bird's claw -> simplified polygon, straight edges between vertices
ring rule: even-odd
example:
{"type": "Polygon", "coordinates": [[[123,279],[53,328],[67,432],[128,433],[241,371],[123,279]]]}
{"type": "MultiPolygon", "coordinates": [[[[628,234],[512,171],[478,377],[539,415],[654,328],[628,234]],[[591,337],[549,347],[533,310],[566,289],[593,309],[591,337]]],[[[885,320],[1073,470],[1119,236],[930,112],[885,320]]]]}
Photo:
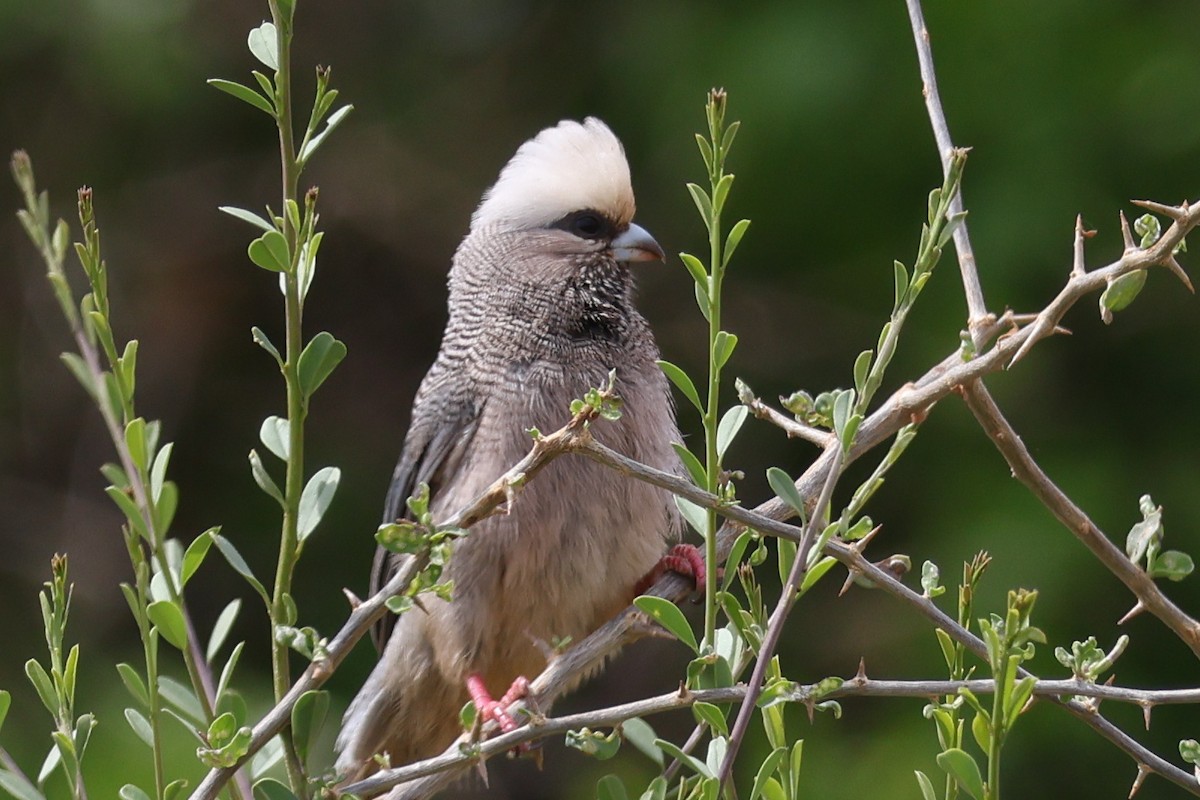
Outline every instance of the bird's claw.
{"type": "MultiPolygon", "coordinates": [[[[671,548],[647,574],[635,585],[635,596],[642,594],[652,586],[665,573],[669,571],[694,579],[696,592],[704,592],[708,576],[708,571],[704,557],[698,548],[689,544],[678,544],[671,548]]],[[[717,570],[716,576],[719,580],[721,570],[717,570]]]]}
{"type": "MultiPolygon", "coordinates": [[[[530,682],[523,676],[518,676],[503,696],[498,700],[493,699],[482,678],[478,673],[472,673],[467,679],[467,688],[483,722],[494,721],[500,729],[501,733],[508,733],[521,727],[508,711],[510,705],[529,696],[530,682]]],[[[529,744],[523,744],[514,749],[517,754],[524,754],[533,749],[529,744]]]]}

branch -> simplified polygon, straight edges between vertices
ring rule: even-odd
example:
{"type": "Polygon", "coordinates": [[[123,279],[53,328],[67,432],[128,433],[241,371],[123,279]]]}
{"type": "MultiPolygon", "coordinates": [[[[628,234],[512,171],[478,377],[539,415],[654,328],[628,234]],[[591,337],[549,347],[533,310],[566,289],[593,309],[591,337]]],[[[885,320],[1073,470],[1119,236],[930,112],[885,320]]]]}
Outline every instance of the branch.
{"type": "MultiPolygon", "coordinates": [[[[941,160],[944,175],[948,173],[952,153],[955,148],[940,100],[929,35],[919,0],[906,0],[918,56],[920,72],[923,82],[923,95],[941,160]]],[[[968,308],[968,323],[972,338],[976,339],[976,329],[988,316],[986,305],[967,228],[965,224],[959,224],[954,231],[953,236],[968,308]]],[[[960,188],[952,199],[949,210],[951,215],[963,213],[962,192],[960,188]]]]}
{"type": "MultiPolygon", "coordinates": [[[[191,796],[191,800],[213,800],[238,767],[250,758],[290,722],[291,712],[300,696],[323,685],[358,642],[387,611],[386,601],[406,589],[419,570],[425,566],[427,556],[423,554],[408,559],[400,570],[375,595],[355,606],[346,622],[328,645],[324,659],[313,662],[279,702],[254,727],[249,748],[235,766],[211,770],[191,796]]],[[[499,511],[514,499],[520,488],[549,462],[572,449],[578,439],[591,440],[587,425],[598,416],[595,409],[586,406],[556,433],[536,438],[529,454],[491,484],[484,493],[437,527],[467,528],[499,511]]]]}
{"type": "Polygon", "coordinates": [[[784,431],[788,438],[798,438],[803,439],[823,448],[827,447],[835,438],[831,432],[807,425],[785,415],[764,403],[760,398],[751,396],[742,400],[744,404],[755,417],[775,425],[784,431]]]}
{"type": "MultiPolygon", "coordinates": [[[[534,715],[527,725],[479,743],[462,740],[437,757],[382,772],[346,787],[342,791],[368,796],[399,784],[434,778],[421,784],[427,791],[435,790],[438,776],[461,771],[520,746],[582,728],[616,727],[627,720],[689,707],[694,703],[744,703],[747,687],[743,683],[733,687],[691,691],[683,689],[642,700],[556,718],[534,715]]],[[[980,696],[995,691],[995,681],[988,679],[964,681],[872,680],[860,672],[833,690],[823,689],[820,684],[797,685],[780,696],[785,700],[804,704],[850,697],[901,697],[934,699],[955,694],[965,688],[980,696]]],[[[1038,681],[1033,691],[1034,696],[1055,700],[1079,696],[1134,704],[1145,708],[1157,705],[1200,703],[1200,690],[1153,690],[1082,683],[1071,679],[1038,681]]],[[[1073,714],[1092,720],[1092,726],[1138,761],[1194,794],[1200,794],[1200,788],[1187,772],[1162,760],[1080,702],[1064,703],[1073,714]]],[[[392,794],[390,798],[415,796],[406,785],[392,794]]]]}
{"type": "Polygon", "coordinates": [[[1189,647],[1196,656],[1200,658],[1200,624],[1167,598],[1149,575],[1130,560],[1095,524],[1046,474],[1034,460],[1018,435],[981,383],[965,386],[964,399],[981,426],[1008,463],[1014,476],[1032,492],[1064,526],[1068,528],[1137,598],[1137,606],[1155,615],[1189,647]]]}

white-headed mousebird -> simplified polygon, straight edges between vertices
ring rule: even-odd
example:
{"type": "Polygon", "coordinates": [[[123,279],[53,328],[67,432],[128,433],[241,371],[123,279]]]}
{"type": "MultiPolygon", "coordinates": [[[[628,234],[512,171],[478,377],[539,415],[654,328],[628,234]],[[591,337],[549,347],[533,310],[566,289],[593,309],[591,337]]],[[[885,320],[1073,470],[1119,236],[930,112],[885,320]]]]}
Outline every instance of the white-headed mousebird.
{"type": "MultiPolygon", "coordinates": [[[[681,472],[671,441],[680,441],[667,381],[656,363],[659,353],[649,326],[633,305],[635,264],[663,259],[663,250],[646,230],[633,223],[635,204],[623,146],[604,122],[590,117],[583,122],[563,121],[522,144],[473,214],[469,232],[455,253],[449,276],[449,315],[440,350],[415,397],[412,418],[387,499],[385,524],[406,514],[405,501],[422,482],[431,487],[431,513],[439,521],[468,504],[531,449],[530,427],[554,431],[569,419],[571,400],[605,384],[612,369],[623,405],[621,419],[591,425],[596,440],[658,470],[681,472]]],[[[516,726],[504,709],[547,664],[548,643],[568,637],[577,643],[628,604],[649,577],[669,568],[704,580],[704,562],[694,546],[678,545],[665,557],[668,542],[679,535],[679,517],[670,494],[572,453],[554,460],[520,491],[507,514],[491,516],[455,542],[444,577],[454,582],[451,602],[423,594],[422,607],[385,620],[375,634],[382,657],[348,709],[338,741],[338,771],[351,781],[377,770],[377,753],[396,766],[440,753],[461,733],[459,711],[469,698],[505,731],[516,726]]],[[[402,557],[379,551],[372,577],[372,592],[383,586],[402,557]]]]}

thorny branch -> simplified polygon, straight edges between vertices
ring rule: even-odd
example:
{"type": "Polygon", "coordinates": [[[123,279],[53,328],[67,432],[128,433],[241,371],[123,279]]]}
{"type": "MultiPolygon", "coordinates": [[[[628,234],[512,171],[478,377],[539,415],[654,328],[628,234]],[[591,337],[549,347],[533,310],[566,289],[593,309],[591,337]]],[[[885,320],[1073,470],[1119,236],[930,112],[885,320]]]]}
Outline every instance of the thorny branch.
{"type": "MultiPolygon", "coordinates": [[[[702,506],[715,509],[733,523],[722,528],[722,553],[726,552],[737,532],[747,527],[766,534],[799,542],[804,537],[803,529],[758,512],[726,504],[687,481],[632,460],[585,436],[574,441],[571,449],[631,477],[668,489],[702,506]]],[[[644,618],[632,607],[550,663],[531,686],[532,705],[545,706],[583,674],[597,666],[609,653],[644,634],[644,618]]],[[[460,771],[478,762],[476,758],[460,759],[460,745],[472,745],[466,734],[435,759],[436,768],[426,761],[377,773],[366,780],[344,787],[342,791],[370,795],[395,786],[388,800],[410,800],[427,797],[454,781],[460,771]]],[[[920,613],[981,659],[986,659],[986,645],[938,608],[930,599],[899,582],[893,575],[866,559],[860,551],[861,542],[850,546],[835,539],[829,542],[824,551],[845,565],[853,573],[868,578],[876,587],[920,613]]],[[[1074,701],[1058,703],[1136,760],[1180,786],[1200,796],[1200,788],[1191,775],[1154,754],[1095,712],[1093,705],[1074,701]]],[[[675,592],[666,596],[681,598],[688,592],[682,579],[674,576],[665,587],[663,581],[657,586],[675,592]]],[[[523,739],[498,738],[507,745],[479,750],[480,759],[504,751],[523,739]]],[[[603,726],[605,717],[587,718],[577,725],[603,726]]],[[[1144,704],[1149,695],[1127,695],[1124,700],[1144,704]]],[[[1188,702],[1195,694],[1172,695],[1174,702],[1188,702]]],[[[530,728],[542,729],[536,723],[507,735],[514,737],[530,728]]],[[[531,740],[550,734],[529,733],[531,740]]],[[[484,727],[485,734],[494,730],[494,723],[484,727]]],[[[1082,690],[1062,694],[1087,695],[1082,690]]],[[[1067,681],[1074,688],[1088,685],[1067,681]]]]}
{"type": "MultiPolygon", "coordinates": [[[[743,703],[748,689],[743,683],[729,688],[690,691],[685,689],[614,706],[566,716],[549,718],[536,716],[517,730],[481,742],[469,748],[450,748],[439,756],[387,771],[346,788],[367,794],[403,782],[424,778],[449,769],[468,768],[487,758],[503,754],[518,746],[581,728],[617,727],[626,720],[686,708],[697,702],[718,703],[743,703]]],[[[818,684],[798,685],[780,695],[786,700],[803,704],[854,697],[883,697],[936,698],[957,693],[963,687],[981,695],[995,691],[995,682],[987,679],[965,681],[875,680],[860,674],[846,680],[837,689],[825,690],[818,684]]],[[[1083,684],[1071,679],[1039,681],[1034,690],[1034,696],[1045,698],[1077,696],[1135,704],[1143,707],[1147,705],[1188,704],[1200,702],[1200,690],[1177,690],[1151,691],[1124,687],[1083,684]]]]}
{"type": "MultiPolygon", "coordinates": [[[[1007,460],[1014,476],[1021,480],[1074,535],[1136,596],[1137,602],[1126,618],[1148,608],[1200,657],[1200,625],[1164,596],[1152,579],[1125,556],[1038,466],[979,378],[963,386],[963,397],[982,428],[1007,460]]],[[[1112,279],[1087,275],[1084,254],[1085,232],[1080,215],[1076,218],[1073,246],[1073,260],[1068,282],[1056,299],[1034,319],[1031,333],[1008,365],[1015,364],[1040,338],[1058,331],[1058,322],[1079,297],[1112,279]]],[[[953,143],[938,91],[930,41],[919,0],[906,0],[922,75],[927,110],[945,172],[949,167],[953,143]]],[[[1174,257],[1175,246],[1197,222],[1186,202],[1177,208],[1142,200],[1139,205],[1174,220],[1169,232],[1177,237],[1170,243],[1159,242],[1148,251],[1140,251],[1135,245],[1123,212],[1119,217],[1125,246],[1121,261],[1104,269],[1118,268],[1128,255],[1141,253],[1169,269],[1193,293],[1193,284],[1174,257]]],[[[1131,738],[1099,714],[1096,707],[1082,719],[1134,758],[1139,769],[1129,797],[1134,795],[1149,771],[1155,771],[1197,794],[1196,780],[1155,754],[1139,755],[1130,748],[1131,738]]],[[[968,306],[973,342],[980,346],[974,321],[986,308],[965,218],[955,233],[954,240],[968,306]]],[[[1068,710],[1080,717],[1076,704],[1068,704],[1068,710]]],[[[1149,706],[1145,709],[1147,729],[1150,722],[1149,706]]],[[[961,204],[961,193],[954,200],[961,204]]]]}

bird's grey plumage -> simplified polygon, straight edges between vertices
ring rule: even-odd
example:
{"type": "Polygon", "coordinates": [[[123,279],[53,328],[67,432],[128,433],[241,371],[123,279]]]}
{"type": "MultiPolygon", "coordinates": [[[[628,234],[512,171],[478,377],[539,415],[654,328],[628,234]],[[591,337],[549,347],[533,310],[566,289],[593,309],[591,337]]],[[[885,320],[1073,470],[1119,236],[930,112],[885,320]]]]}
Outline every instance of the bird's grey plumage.
{"type": "MultiPolygon", "coordinates": [[[[658,469],[675,470],[678,462],[669,443],[679,439],[667,384],[655,361],[659,354],[647,322],[634,308],[631,266],[616,259],[641,246],[662,256],[653,240],[632,222],[634,204],[625,157],[619,141],[603,123],[590,119],[549,128],[521,146],[473,215],[471,230],[456,252],[449,278],[449,318],[439,353],[417,392],[410,426],[387,500],[386,521],[404,514],[404,501],[421,481],[431,485],[433,517],[441,519],[469,502],[530,449],[529,427],[553,431],[566,421],[571,400],[604,383],[611,368],[617,371],[617,389],[625,404],[621,420],[593,425],[596,439],[658,469]]],[[[393,765],[440,753],[456,736],[467,674],[479,673],[497,698],[520,675],[534,676],[546,666],[545,645],[556,637],[583,638],[631,600],[634,584],[654,566],[679,527],[673,503],[666,492],[622,476],[580,456],[568,455],[553,462],[518,495],[508,514],[489,517],[456,543],[446,576],[455,583],[452,603],[426,596],[425,609],[404,614],[380,639],[382,657],[347,712],[338,743],[338,771],[353,778],[373,771],[372,755],[385,751],[393,765]]],[[[379,588],[395,568],[394,556],[379,555],[372,587],[379,588]]]]}

